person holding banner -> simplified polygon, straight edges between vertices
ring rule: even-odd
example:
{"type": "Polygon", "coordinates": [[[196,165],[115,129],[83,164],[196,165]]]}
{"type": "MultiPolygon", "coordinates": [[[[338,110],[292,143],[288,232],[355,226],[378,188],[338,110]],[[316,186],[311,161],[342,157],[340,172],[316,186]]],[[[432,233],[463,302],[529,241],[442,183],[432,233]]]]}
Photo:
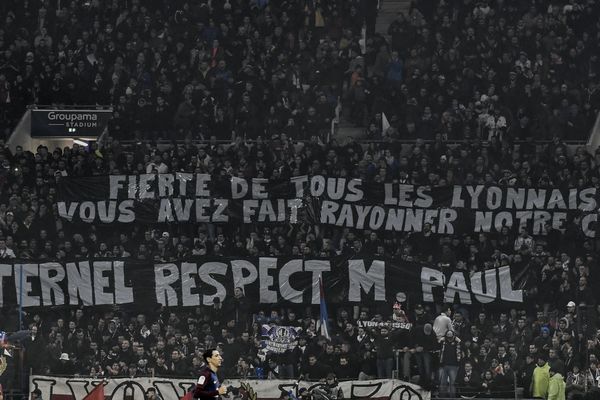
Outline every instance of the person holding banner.
{"type": "Polygon", "coordinates": [[[206,366],[202,369],[194,391],[193,398],[197,398],[203,400],[214,400],[227,393],[227,388],[221,385],[217,373],[223,361],[223,359],[218,350],[212,348],[204,352],[203,356],[206,366]]]}

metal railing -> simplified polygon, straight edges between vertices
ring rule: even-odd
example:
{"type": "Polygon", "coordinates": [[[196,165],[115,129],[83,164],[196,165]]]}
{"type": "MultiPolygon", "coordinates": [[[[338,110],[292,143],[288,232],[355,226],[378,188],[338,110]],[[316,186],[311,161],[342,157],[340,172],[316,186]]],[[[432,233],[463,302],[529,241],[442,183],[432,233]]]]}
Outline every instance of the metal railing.
{"type": "Polygon", "coordinates": [[[31,110],[38,109],[57,109],[80,110],[89,109],[102,110],[108,110],[113,109],[113,105],[99,105],[95,104],[91,105],[47,105],[34,104],[30,105],[27,105],[27,109],[31,110]]]}

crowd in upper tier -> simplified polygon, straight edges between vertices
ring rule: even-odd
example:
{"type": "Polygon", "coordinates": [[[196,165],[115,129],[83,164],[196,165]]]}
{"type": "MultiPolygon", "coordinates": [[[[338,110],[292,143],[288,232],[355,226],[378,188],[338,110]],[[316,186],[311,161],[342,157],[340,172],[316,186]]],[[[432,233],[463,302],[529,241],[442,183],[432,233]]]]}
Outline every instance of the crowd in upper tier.
{"type": "MultiPolygon", "coordinates": [[[[332,370],[339,380],[391,376],[398,350],[398,376],[428,386],[438,383],[443,394],[494,397],[511,391],[514,376],[529,396],[546,397],[548,368],[565,376],[569,394],[599,386],[600,332],[598,322],[598,240],[585,235],[575,222],[559,230],[548,226],[538,237],[511,225],[496,233],[447,236],[431,232],[391,233],[302,224],[261,227],[229,224],[136,224],[115,230],[101,226],[72,224],[57,217],[56,184],[61,177],[184,171],[280,181],[298,174],[355,177],[370,182],[394,182],[436,186],[471,184],[560,187],[600,187],[600,152],[589,154],[583,147],[571,151],[564,141],[586,139],[600,109],[599,70],[600,2],[591,1],[416,1],[390,25],[387,36],[374,34],[376,10],[369,1],[159,0],[72,1],[4,0],[0,4],[0,126],[6,139],[29,104],[106,104],[115,107],[107,143],[56,149],[40,146],[35,153],[0,146],[0,259],[64,261],[97,257],[114,257],[163,262],[205,255],[322,257],[368,255],[427,263],[471,272],[509,263],[513,269],[529,273],[528,301],[523,308],[498,311],[487,308],[408,303],[386,308],[332,307],[332,342],[318,336],[315,310],[283,307],[273,311],[248,302],[241,291],[222,304],[190,310],[132,308],[104,310],[99,314],[80,309],[29,312],[22,322],[32,333],[23,342],[26,368],[34,372],[102,376],[195,376],[205,348],[216,345],[224,354],[226,375],[325,379],[332,370]],[[265,354],[259,345],[262,323],[305,327],[296,348],[281,355],[265,354]],[[365,127],[366,142],[328,136],[334,117],[365,127]],[[410,321],[411,330],[364,329],[362,321],[410,321]],[[164,148],[155,143],[158,139],[179,141],[164,148]],[[455,147],[446,141],[467,139],[455,147]]],[[[17,311],[5,306],[0,317],[5,331],[19,330],[17,311]]]]}

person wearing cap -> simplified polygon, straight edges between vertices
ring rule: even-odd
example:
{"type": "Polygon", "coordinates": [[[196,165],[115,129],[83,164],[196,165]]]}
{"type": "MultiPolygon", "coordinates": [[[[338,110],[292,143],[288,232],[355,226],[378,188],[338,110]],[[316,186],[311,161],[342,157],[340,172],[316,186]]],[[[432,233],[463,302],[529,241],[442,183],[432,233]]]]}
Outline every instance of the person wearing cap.
{"type": "Polygon", "coordinates": [[[70,359],[70,357],[68,353],[62,353],[59,358],[58,365],[56,366],[54,370],[56,374],[61,375],[73,375],[75,372],[75,367],[73,363],[70,359]]]}
{"type": "Polygon", "coordinates": [[[456,394],[456,389],[455,385],[461,361],[463,356],[459,338],[456,337],[454,331],[448,330],[445,334],[441,344],[439,366],[439,383],[440,396],[446,396],[452,398],[454,398],[456,394]]]}
{"type": "Polygon", "coordinates": [[[564,379],[562,375],[563,371],[563,367],[562,363],[556,363],[551,366],[549,370],[549,384],[548,389],[547,400],[565,400],[566,390],[566,385],[564,379]]]}
{"type": "Polygon", "coordinates": [[[428,322],[432,319],[430,315],[426,311],[422,304],[418,303],[415,307],[414,312],[414,317],[411,319],[414,321],[415,325],[423,325],[428,322]]]}
{"type": "Polygon", "coordinates": [[[532,397],[537,398],[547,398],[550,375],[549,376],[550,367],[544,354],[540,354],[537,361],[537,365],[534,370],[532,376],[530,390],[532,397]]]}
{"type": "Polygon", "coordinates": [[[541,350],[548,350],[551,346],[552,342],[551,344],[550,328],[546,326],[542,326],[540,329],[540,335],[538,336],[534,339],[534,343],[537,348],[541,350]]]}

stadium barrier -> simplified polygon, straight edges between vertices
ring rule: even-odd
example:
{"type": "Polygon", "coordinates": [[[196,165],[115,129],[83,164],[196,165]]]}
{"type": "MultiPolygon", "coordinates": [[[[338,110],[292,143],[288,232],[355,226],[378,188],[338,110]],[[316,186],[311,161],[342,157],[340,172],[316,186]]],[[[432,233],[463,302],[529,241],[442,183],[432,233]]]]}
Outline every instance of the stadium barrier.
{"type": "MultiPolygon", "coordinates": [[[[154,388],[161,400],[178,400],[195,385],[195,380],[191,378],[183,379],[174,379],[159,377],[145,377],[141,378],[125,378],[109,379],[105,387],[105,396],[112,400],[143,400],[146,392],[150,388],[154,388]]],[[[357,398],[375,400],[389,399],[394,400],[431,400],[431,393],[414,384],[398,380],[388,379],[387,380],[351,381],[340,382],[339,385],[344,394],[344,398],[357,398]]],[[[283,393],[288,393],[299,398],[304,389],[312,392],[322,387],[322,383],[290,380],[250,380],[226,379],[222,384],[235,389],[231,391],[234,399],[241,400],[272,400],[279,399],[283,393]]],[[[30,377],[30,392],[36,389],[41,389],[43,400],[79,400],[83,398],[96,386],[102,382],[102,378],[97,379],[90,377],[63,377],[34,375],[30,377]]]]}

